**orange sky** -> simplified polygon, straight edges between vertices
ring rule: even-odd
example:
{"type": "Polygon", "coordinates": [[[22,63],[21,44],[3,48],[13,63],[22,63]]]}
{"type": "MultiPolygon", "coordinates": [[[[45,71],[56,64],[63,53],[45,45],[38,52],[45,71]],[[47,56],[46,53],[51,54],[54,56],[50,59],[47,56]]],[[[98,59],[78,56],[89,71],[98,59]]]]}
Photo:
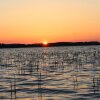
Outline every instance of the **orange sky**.
{"type": "Polygon", "coordinates": [[[49,42],[53,42],[64,41],[68,42],[73,41],[71,42],[78,41],[100,41],[100,0],[0,0],[0,43],[35,43],[42,42],[46,40],[49,42]]]}

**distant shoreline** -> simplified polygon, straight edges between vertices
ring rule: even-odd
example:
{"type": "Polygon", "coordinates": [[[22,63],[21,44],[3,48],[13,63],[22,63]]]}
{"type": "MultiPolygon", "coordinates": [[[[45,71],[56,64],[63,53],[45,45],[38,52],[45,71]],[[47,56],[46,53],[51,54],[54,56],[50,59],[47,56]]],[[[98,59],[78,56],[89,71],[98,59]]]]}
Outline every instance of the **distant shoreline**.
{"type": "Polygon", "coordinates": [[[57,42],[55,43],[47,43],[49,44],[45,46],[41,43],[35,44],[2,44],[1,42],[0,47],[1,48],[23,48],[36,47],[54,47],[67,46],[87,46],[100,45],[100,42],[57,42]]]}

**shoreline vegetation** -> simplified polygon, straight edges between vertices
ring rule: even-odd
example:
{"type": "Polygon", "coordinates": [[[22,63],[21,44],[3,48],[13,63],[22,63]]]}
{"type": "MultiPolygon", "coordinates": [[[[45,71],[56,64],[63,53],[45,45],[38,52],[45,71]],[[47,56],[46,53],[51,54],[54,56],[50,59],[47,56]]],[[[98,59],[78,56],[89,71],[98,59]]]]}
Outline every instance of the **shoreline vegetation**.
{"type": "Polygon", "coordinates": [[[41,43],[31,44],[15,44],[17,43],[12,44],[8,44],[0,43],[0,48],[23,48],[36,47],[53,47],[66,46],[89,46],[96,45],[100,45],[100,42],[96,42],[98,41],[94,42],[96,41],[92,42],[58,42],[52,43],[48,43],[48,45],[46,45],[46,46],[41,43]]]}

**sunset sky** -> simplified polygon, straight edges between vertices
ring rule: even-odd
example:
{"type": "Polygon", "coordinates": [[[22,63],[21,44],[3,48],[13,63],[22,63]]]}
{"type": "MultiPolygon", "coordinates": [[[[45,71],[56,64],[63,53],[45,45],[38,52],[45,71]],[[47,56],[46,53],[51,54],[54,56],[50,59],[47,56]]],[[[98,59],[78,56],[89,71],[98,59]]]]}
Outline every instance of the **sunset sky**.
{"type": "Polygon", "coordinates": [[[44,41],[53,42],[59,42],[64,41],[68,42],[73,41],[71,42],[78,41],[100,41],[100,0],[0,0],[0,43],[39,43],[44,41]]]}

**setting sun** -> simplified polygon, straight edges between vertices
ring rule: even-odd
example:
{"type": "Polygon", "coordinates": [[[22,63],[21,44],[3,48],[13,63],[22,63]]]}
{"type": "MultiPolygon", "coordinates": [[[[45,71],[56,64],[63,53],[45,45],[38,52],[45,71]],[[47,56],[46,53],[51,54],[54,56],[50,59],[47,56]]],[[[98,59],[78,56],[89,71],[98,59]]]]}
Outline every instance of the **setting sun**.
{"type": "Polygon", "coordinates": [[[49,42],[45,41],[44,40],[43,45],[48,45],[48,43],[49,42]]]}

